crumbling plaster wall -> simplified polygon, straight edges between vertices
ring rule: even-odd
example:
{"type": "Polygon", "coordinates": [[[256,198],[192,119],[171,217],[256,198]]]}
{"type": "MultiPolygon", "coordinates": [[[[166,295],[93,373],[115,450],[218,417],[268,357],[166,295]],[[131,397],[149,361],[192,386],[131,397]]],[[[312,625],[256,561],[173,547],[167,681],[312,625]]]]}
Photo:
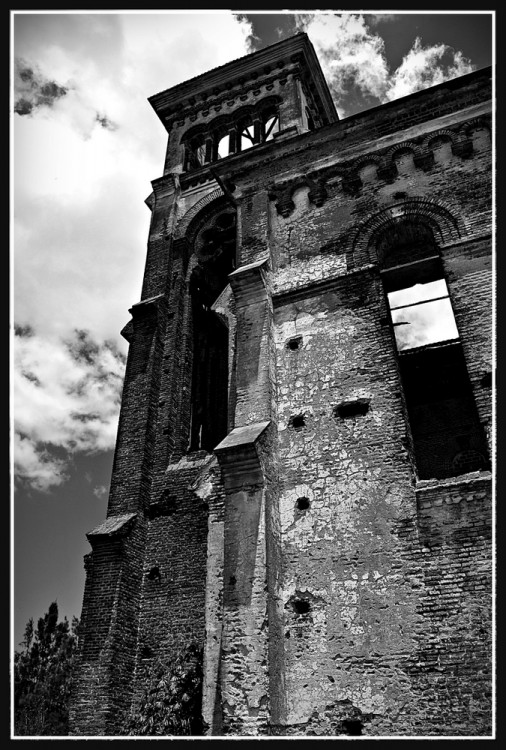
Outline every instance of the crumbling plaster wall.
{"type": "MultiPolygon", "coordinates": [[[[404,152],[396,160],[397,176],[389,185],[377,180],[375,165],[366,164],[360,172],[362,184],[359,195],[345,196],[337,179],[326,182],[327,199],[321,207],[310,204],[307,186],[297,187],[292,194],[293,211],[284,217],[271,204],[270,221],[275,309],[281,491],[280,504],[284,580],[286,699],[285,733],[351,734],[349,722],[359,721],[365,734],[485,734],[490,727],[490,644],[485,636],[490,612],[490,487],[487,480],[478,496],[465,482],[458,501],[444,483],[434,482],[437,507],[446,509],[445,527],[454,533],[442,543],[437,523],[420,541],[419,519],[392,337],[385,323],[384,297],[378,277],[367,272],[347,275],[345,254],[319,252],[332,236],[345,236],[375,213],[411,197],[423,197],[452,209],[464,228],[467,245],[443,248],[443,259],[473,386],[490,362],[490,242],[482,238],[490,208],[490,144],[488,130],[471,131],[475,156],[467,160],[453,153],[447,140],[434,143],[434,167],[425,172],[415,166],[412,153],[404,152]],[[332,410],[338,402],[370,398],[368,414],[342,420],[332,410]],[[466,665],[475,639],[480,688],[475,690],[466,665]],[[304,415],[304,427],[290,426],[292,416],[304,415]],[[298,498],[308,498],[310,507],[303,511],[297,509],[298,498]],[[299,337],[299,347],[292,351],[287,342],[299,337]],[[306,611],[297,612],[299,601],[310,603],[306,611]],[[456,674],[466,675],[459,686],[456,674]]],[[[490,418],[490,394],[475,388],[481,412],[490,418]]]]}

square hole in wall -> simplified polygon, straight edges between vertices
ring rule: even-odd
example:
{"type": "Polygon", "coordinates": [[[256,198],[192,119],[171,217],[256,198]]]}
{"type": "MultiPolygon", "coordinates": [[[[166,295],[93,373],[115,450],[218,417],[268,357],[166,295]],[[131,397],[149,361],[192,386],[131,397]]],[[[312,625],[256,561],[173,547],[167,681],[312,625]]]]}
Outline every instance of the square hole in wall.
{"type": "Polygon", "coordinates": [[[334,416],[339,417],[342,419],[351,418],[359,416],[363,416],[369,411],[370,405],[370,398],[359,398],[357,399],[343,402],[334,407],[334,416]]]}

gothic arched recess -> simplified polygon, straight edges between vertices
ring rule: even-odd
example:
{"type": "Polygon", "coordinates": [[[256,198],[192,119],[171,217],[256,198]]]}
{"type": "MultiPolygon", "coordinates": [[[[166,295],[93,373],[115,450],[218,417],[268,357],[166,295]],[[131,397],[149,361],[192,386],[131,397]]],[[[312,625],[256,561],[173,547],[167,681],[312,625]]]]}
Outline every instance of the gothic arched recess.
{"type": "Polygon", "coordinates": [[[236,216],[233,207],[225,207],[206,221],[195,235],[193,241],[193,253],[188,274],[188,287],[191,311],[193,349],[189,438],[189,451],[204,450],[211,451],[227,435],[228,423],[229,347],[229,327],[227,317],[218,311],[216,303],[228,285],[228,275],[235,269],[236,257],[236,216]]]}

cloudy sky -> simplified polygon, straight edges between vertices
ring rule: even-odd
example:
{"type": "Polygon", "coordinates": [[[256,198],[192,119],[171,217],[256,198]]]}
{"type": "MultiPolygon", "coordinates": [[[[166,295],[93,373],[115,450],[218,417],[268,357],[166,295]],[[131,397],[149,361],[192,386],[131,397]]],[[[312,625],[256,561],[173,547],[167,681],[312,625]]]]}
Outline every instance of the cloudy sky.
{"type": "Polygon", "coordinates": [[[415,13],[291,12],[264,14],[201,10],[180,12],[12,12],[11,105],[12,164],[11,175],[11,321],[12,503],[14,645],[19,644],[27,619],[40,617],[55,598],[63,616],[80,615],[84,582],[83,557],[90,549],[84,534],[104,519],[127,347],[119,332],[129,319],[128,307],[139,301],[150,214],[143,200],[151,193],[150,181],[161,176],[167,135],[147,100],[151,95],[302,30],[307,32],[315,47],[341,118],[492,63],[492,13],[415,13]]]}

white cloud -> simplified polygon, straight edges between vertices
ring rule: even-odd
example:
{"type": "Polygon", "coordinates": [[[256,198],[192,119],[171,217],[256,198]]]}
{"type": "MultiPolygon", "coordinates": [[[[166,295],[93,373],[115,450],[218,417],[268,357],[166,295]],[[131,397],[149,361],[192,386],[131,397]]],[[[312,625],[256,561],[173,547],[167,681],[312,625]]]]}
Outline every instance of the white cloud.
{"type": "Polygon", "coordinates": [[[381,23],[389,23],[394,22],[399,19],[399,15],[394,13],[377,13],[369,14],[365,13],[364,17],[367,23],[372,27],[376,26],[381,23]]]}
{"type": "Polygon", "coordinates": [[[41,492],[47,492],[53,487],[61,484],[68,479],[67,469],[67,461],[52,456],[43,446],[38,446],[29,439],[15,433],[14,438],[14,467],[17,481],[41,492]]]}
{"type": "Polygon", "coordinates": [[[461,53],[444,44],[440,44],[424,47],[420,38],[414,40],[413,45],[396,70],[392,71],[388,67],[384,42],[380,35],[372,30],[369,16],[350,14],[337,15],[331,14],[296,14],[297,27],[307,32],[315,48],[341,116],[349,114],[356,107],[356,98],[353,99],[354,90],[357,86],[363,95],[376,98],[380,103],[392,100],[472,71],[474,67],[461,53]]]}
{"type": "Polygon", "coordinates": [[[127,309],[140,298],[150,214],[143,200],[151,193],[151,181],[162,174],[167,135],[147,99],[154,94],[250,52],[251,24],[227,11],[216,13],[118,14],[15,14],[15,98],[19,113],[14,115],[14,183],[13,250],[14,322],[34,329],[31,337],[16,337],[14,360],[14,414],[18,436],[14,446],[16,475],[31,486],[42,490],[64,482],[71,452],[105,450],[114,445],[124,354],[128,346],[118,334],[130,317],[127,309]],[[73,357],[69,343],[76,329],[87,329],[98,348],[92,361],[73,357]],[[27,372],[38,378],[40,385],[26,377],[27,372]]]}
{"type": "Polygon", "coordinates": [[[417,37],[412,47],[402,61],[400,65],[394,72],[389,81],[385,95],[388,100],[393,100],[427,87],[434,86],[447,80],[470,73],[474,68],[470,61],[463,57],[460,51],[456,52],[444,44],[435,45],[424,48],[420,38],[417,37]]]}
{"type": "Polygon", "coordinates": [[[13,398],[15,435],[14,458],[16,473],[19,479],[37,489],[46,489],[65,480],[73,453],[77,451],[89,453],[111,449],[115,441],[125,359],[112,342],[96,342],[82,330],[64,341],[40,336],[33,333],[15,336],[13,398]]]}
{"type": "Polygon", "coordinates": [[[383,40],[379,35],[372,33],[362,16],[350,14],[343,15],[325,14],[319,15],[297,14],[296,19],[298,26],[307,32],[314,46],[330,88],[338,107],[344,95],[357,85],[365,93],[381,98],[384,94],[388,73],[383,40]]]}

